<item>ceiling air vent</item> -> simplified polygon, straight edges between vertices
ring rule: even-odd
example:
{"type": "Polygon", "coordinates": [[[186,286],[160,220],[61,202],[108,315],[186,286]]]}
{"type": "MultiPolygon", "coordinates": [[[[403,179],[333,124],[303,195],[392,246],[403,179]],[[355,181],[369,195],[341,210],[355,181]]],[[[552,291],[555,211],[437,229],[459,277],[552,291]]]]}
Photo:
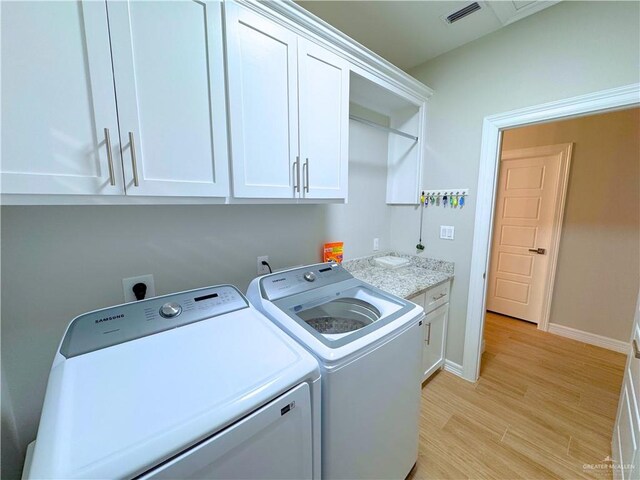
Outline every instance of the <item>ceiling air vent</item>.
{"type": "Polygon", "coordinates": [[[445,20],[449,25],[477,11],[481,9],[479,2],[474,2],[461,9],[452,13],[445,18],[445,20]]]}

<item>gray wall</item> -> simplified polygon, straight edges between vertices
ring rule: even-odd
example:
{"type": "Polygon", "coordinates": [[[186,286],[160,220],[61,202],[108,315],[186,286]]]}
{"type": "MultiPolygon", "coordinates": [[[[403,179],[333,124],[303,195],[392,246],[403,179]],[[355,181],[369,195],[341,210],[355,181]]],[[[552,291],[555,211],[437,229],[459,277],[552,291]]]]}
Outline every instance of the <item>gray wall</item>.
{"type": "Polygon", "coordinates": [[[630,339],[640,275],[640,108],[618,111],[508,130],[503,134],[502,151],[532,147],[565,143],[573,143],[565,210],[551,307],[550,322],[626,342],[630,339]]]}
{"type": "MultiPolygon", "coordinates": [[[[452,292],[450,320],[447,344],[447,359],[461,365],[463,355],[470,263],[481,138],[482,121],[486,116],[533,105],[633,83],[640,81],[640,43],[638,23],[640,2],[563,2],[432,60],[409,72],[415,77],[435,90],[428,107],[428,132],[423,184],[427,188],[471,187],[471,195],[467,206],[461,211],[427,209],[425,224],[426,255],[456,262],[456,276],[452,292]],[[440,224],[456,226],[456,239],[452,241],[438,239],[440,224]]],[[[415,209],[398,207],[392,213],[393,246],[399,250],[412,251],[417,241],[418,218],[415,209]]]]}
{"type": "Polygon", "coordinates": [[[387,139],[384,133],[351,121],[349,201],[346,205],[83,206],[4,206],[1,210],[2,346],[2,478],[10,478],[19,472],[26,445],[35,437],[48,375],[53,356],[67,323],[78,314],[123,302],[122,278],[149,273],[153,273],[157,295],[221,283],[231,283],[243,290],[256,275],[256,256],[267,254],[274,269],[321,261],[321,245],[327,241],[345,241],[345,256],[350,258],[371,254],[373,237],[379,237],[381,249],[390,246],[390,208],[385,203],[387,139]]]}

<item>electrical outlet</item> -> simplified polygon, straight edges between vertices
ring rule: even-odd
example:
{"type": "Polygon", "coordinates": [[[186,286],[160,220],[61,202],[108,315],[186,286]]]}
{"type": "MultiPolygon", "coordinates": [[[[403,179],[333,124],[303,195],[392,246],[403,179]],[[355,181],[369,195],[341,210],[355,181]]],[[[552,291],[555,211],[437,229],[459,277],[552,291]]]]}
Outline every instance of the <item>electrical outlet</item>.
{"type": "Polygon", "coordinates": [[[378,251],[379,249],[379,238],[374,238],[373,241],[373,249],[374,251],[378,251]]]}
{"type": "Polygon", "coordinates": [[[156,296],[155,291],[154,278],[152,274],[143,275],[134,277],[124,278],[122,281],[124,295],[124,299],[125,303],[137,301],[132,287],[138,283],[143,283],[147,286],[147,290],[145,295],[145,299],[150,298],[156,296]]]}
{"type": "Polygon", "coordinates": [[[267,265],[263,265],[262,263],[263,261],[268,262],[270,257],[266,256],[260,256],[258,257],[257,258],[257,273],[258,275],[262,275],[270,273],[269,271],[269,267],[267,265]]]}
{"type": "Polygon", "coordinates": [[[445,226],[441,225],[440,228],[440,238],[442,239],[453,240],[454,238],[455,230],[454,226],[445,226]]]}

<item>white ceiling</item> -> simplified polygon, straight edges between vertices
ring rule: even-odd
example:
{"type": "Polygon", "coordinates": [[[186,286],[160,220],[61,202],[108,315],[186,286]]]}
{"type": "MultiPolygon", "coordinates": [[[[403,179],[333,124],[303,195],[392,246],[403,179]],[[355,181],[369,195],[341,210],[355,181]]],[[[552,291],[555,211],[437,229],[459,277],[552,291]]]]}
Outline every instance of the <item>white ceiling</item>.
{"type": "Polygon", "coordinates": [[[479,1],[481,9],[452,24],[447,24],[442,18],[470,4],[474,0],[460,1],[425,1],[321,0],[296,0],[298,4],[402,69],[409,69],[448,51],[495,31],[504,26],[557,3],[557,1],[515,0],[479,1]]]}

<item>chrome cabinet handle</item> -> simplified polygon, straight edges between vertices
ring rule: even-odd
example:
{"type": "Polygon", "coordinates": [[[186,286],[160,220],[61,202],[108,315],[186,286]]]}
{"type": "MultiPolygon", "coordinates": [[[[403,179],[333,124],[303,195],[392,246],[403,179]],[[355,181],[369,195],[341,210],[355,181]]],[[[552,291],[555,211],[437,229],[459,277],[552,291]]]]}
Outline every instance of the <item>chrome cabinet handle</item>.
{"type": "Polygon", "coordinates": [[[535,249],[527,249],[531,252],[544,255],[546,253],[546,249],[542,248],[537,248],[535,249]]]}
{"type": "Polygon", "coordinates": [[[114,166],[113,163],[112,150],[110,138],[110,133],[109,128],[104,128],[105,141],[106,145],[107,153],[108,165],[110,181],[110,185],[115,186],[114,166]]]}
{"type": "Polygon", "coordinates": [[[128,132],[129,138],[131,154],[131,157],[133,173],[134,186],[139,187],[139,181],[137,169],[137,164],[135,146],[134,136],[133,132],[128,132]]]}
{"type": "Polygon", "coordinates": [[[430,345],[431,326],[431,323],[429,323],[427,324],[428,328],[428,333],[426,342],[428,346],[429,345],[430,345]]]}
{"type": "Polygon", "coordinates": [[[295,192],[300,193],[300,160],[299,156],[296,156],[296,160],[294,164],[294,190],[295,192]]]}
{"type": "Polygon", "coordinates": [[[434,296],[432,297],[433,301],[436,301],[440,299],[441,298],[442,298],[447,295],[446,293],[442,293],[438,296],[434,296]]]}
{"type": "Polygon", "coordinates": [[[305,176],[305,182],[304,191],[309,194],[309,158],[306,158],[304,166],[305,176]]]}
{"type": "Polygon", "coordinates": [[[633,338],[632,345],[633,343],[634,355],[636,359],[640,359],[640,349],[638,348],[638,344],[636,340],[634,339],[633,338]]]}

